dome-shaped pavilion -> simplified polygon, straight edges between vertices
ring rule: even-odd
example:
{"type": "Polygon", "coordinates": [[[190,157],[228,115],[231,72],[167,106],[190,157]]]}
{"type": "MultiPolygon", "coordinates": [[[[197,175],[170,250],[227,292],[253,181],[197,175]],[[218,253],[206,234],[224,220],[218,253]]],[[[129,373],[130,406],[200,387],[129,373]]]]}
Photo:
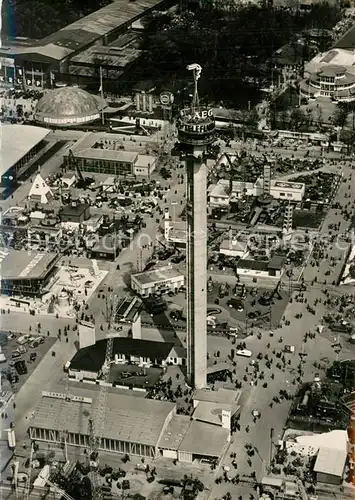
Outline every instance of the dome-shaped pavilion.
{"type": "Polygon", "coordinates": [[[78,87],[64,87],[47,91],[43,97],[37,103],[34,114],[34,120],[47,126],[52,126],[64,127],[93,122],[99,118],[102,111],[102,100],[78,87]]]}

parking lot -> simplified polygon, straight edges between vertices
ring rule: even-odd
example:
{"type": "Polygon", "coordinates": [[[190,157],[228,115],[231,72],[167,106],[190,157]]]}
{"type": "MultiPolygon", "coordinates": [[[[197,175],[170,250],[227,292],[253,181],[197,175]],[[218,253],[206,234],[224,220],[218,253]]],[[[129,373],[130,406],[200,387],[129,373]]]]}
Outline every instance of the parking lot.
{"type": "Polygon", "coordinates": [[[153,386],[159,379],[161,375],[163,370],[159,368],[140,368],[136,366],[132,365],[118,365],[112,364],[110,372],[110,382],[120,386],[143,388],[149,388],[153,386]]]}
{"type": "Polygon", "coordinates": [[[2,376],[8,380],[11,378],[11,373],[16,374],[13,383],[17,392],[20,388],[32,374],[33,372],[45,355],[51,348],[55,342],[55,339],[48,337],[33,336],[34,339],[38,338],[38,343],[27,342],[21,345],[17,342],[22,335],[18,334],[5,332],[1,331],[0,334],[0,344],[6,361],[2,362],[1,370],[2,376]],[[21,361],[24,362],[27,369],[27,373],[20,373],[26,371],[21,369],[21,361]],[[39,338],[43,338],[42,343],[39,343],[39,338]]]}

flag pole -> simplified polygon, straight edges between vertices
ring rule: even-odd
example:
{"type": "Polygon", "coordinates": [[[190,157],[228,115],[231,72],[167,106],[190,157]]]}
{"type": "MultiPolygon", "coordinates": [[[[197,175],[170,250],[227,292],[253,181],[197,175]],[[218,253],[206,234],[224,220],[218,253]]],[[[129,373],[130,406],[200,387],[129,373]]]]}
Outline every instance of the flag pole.
{"type": "Polygon", "coordinates": [[[103,87],[103,77],[102,68],[100,65],[100,90],[102,102],[102,107],[101,111],[102,119],[102,124],[104,125],[105,122],[104,117],[104,109],[103,102],[104,98],[103,87]]]}

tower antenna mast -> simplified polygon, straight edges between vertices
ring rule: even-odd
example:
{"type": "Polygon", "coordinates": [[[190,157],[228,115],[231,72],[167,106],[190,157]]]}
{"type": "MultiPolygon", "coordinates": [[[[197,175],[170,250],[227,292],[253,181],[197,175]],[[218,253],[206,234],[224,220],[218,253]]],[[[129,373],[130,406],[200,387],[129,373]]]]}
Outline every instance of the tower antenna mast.
{"type": "Polygon", "coordinates": [[[192,110],[193,114],[197,111],[199,111],[199,106],[198,85],[198,81],[200,78],[202,70],[202,68],[199,64],[195,63],[187,66],[188,70],[193,72],[194,84],[194,91],[192,103],[192,110]]]}

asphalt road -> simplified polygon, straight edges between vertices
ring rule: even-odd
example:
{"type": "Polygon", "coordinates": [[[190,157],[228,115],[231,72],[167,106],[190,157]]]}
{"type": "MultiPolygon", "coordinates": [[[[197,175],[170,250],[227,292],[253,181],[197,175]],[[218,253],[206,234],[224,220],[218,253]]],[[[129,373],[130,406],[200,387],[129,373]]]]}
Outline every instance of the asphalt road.
{"type": "Polygon", "coordinates": [[[64,374],[63,369],[65,363],[72,358],[76,350],[72,341],[67,343],[63,341],[58,340],[43,358],[32,374],[23,385],[15,396],[16,408],[15,416],[16,428],[16,437],[19,449],[27,436],[27,432],[34,409],[40,400],[42,391],[48,389],[63,379],[64,374]],[[54,358],[52,355],[52,350],[57,354],[54,358]]]}

